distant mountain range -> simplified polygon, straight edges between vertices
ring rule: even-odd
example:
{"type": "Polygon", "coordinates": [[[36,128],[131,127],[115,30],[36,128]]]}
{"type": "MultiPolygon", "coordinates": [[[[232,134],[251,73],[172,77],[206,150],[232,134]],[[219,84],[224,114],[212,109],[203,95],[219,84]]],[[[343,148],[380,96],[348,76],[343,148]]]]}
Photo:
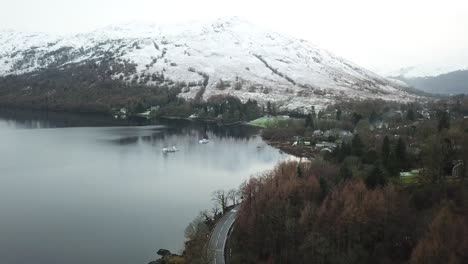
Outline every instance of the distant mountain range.
{"type": "Polygon", "coordinates": [[[451,95],[455,94],[468,93],[468,62],[462,54],[457,60],[440,61],[440,59],[435,62],[400,68],[396,70],[388,71],[378,71],[389,78],[402,81],[409,86],[428,93],[437,94],[451,95]]]}
{"type": "Polygon", "coordinates": [[[468,70],[460,70],[434,76],[414,77],[396,76],[392,77],[400,80],[404,82],[410,86],[425,92],[436,94],[444,94],[448,95],[461,94],[468,94],[468,70]]]}
{"type": "Polygon", "coordinates": [[[386,100],[410,101],[416,98],[401,82],[389,80],[339,57],[304,40],[300,40],[262,29],[238,18],[218,19],[211,23],[193,23],[175,26],[159,26],[151,24],[134,23],[107,27],[92,32],[69,36],[11,31],[0,31],[0,104],[17,102],[22,105],[63,104],[72,103],[78,106],[97,103],[104,105],[125,103],[127,98],[148,98],[148,89],[169,88],[180,88],[178,96],[190,100],[205,100],[218,95],[232,95],[244,101],[254,99],[262,103],[269,101],[276,102],[279,107],[285,109],[307,108],[312,105],[320,107],[341,100],[371,98],[378,98],[386,100]],[[144,86],[147,92],[141,94],[134,86],[144,86]],[[122,85],[119,89],[114,88],[117,82],[122,85]],[[100,90],[103,86],[108,90],[100,90]]]}

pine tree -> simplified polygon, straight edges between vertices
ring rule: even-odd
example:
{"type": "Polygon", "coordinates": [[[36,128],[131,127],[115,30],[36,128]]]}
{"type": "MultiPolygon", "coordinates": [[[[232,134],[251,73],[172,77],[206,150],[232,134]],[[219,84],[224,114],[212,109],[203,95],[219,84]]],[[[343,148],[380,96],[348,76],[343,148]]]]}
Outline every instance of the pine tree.
{"type": "Polygon", "coordinates": [[[352,144],[351,148],[352,150],[352,154],[356,156],[362,156],[364,148],[364,145],[359,135],[360,134],[356,134],[353,138],[352,140],[352,144]]]}
{"type": "Polygon", "coordinates": [[[313,118],[317,117],[316,116],[315,106],[312,106],[311,108],[311,112],[310,113],[313,118]]]}
{"type": "Polygon", "coordinates": [[[446,112],[448,111],[439,111],[437,115],[438,115],[438,131],[440,132],[444,129],[449,129],[450,127],[450,118],[448,113],[446,112]]]}
{"type": "Polygon", "coordinates": [[[376,112],[374,111],[372,111],[369,117],[369,122],[371,123],[375,123],[373,122],[377,121],[377,117],[378,117],[376,112]]]}
{"type": "Polygon", "coordinates": [[[341,179],[346,180],[350,179],[351,177],[352,179],[353,174],[352,172],[347,165],[348,164],[345,164],[341,166],[340,171],[340,175],[341,179]]]}
{"type": "Polygon", "coordinates": [[[395,149],[395,154],[398,164],[398,168],[399,170],[404,169],[406,169],[407,161],[406,149],[406,145],[402,138],[400,137],[397,142],[395,149]]]}
{"type": "Polygon", "coordinates": [[[355,112],[354,112],[352,116],[352,121],[355,126],[362,118],[362,115],[355,112]]]}
{"type": "Polygon", "coordinates": [[[308,128],[314,129],[314,122],[313,118],[311,114],[307,115],[307,116],[305,120],[305,127],[308,128]]]}
{"type": "Polygon", "coordinates": [[[387,169],[390,175],[394,176],[398,176],[400,171],[400,163],[395,151],[391,151],[391,152],[388,159],[387,165],[387,169]]]}
{"type": "Polygon", "coordinates": [[[344,141],[341,145],[341,147],[337,148],[337,159],[340,163],[341,162],[348,156],[351,155],[351,147],[345,142],[344,141]]]}
{"type": "Polygon", "coordinates": [[[324,116],[325,114],[321,109],[318,114],[318,119],[322,119],[324,116]]]}
{"type": "Polygon", "coordinates": [[[319,177],[320,191],[320,200],[321,200],[325,199],[330,191],[330,187],[326,180],[325,180],[323,176],[319,177]]]}
{"type": "Polygon", "coordinates": [[[302,178],[303,175],[302,170],[300,164],[297,165],[297,171],[296,169],[297,176],[298,178],[302,178]]]}
{"type": "Polygon", "coordinates": [[[415,120],[415,114],[413,109],[411,107],[410,109],[408,109],[406,117],[408,119],[406,120],[413,121],[415,120]]]}
{"type": "Polygon", "coordinates": [[[368,188],[375,188],[379,186],[384,186],[386,183],[386,179],[381,169],[377,166],[375,166],[370,172],[367,176],[365,182],[368,188]]]}
{"type": "Polygon", "coordinates": [[[336,120],[341,120],[341,118],[342,112],[340,108],[338,108],[336,112],[336,120]]]}
{"type": "Polygon", "coordinates": [[[385,168],[388,168],[389,163],[388,165],[391,149],[390,145],[390,141],[388,137],[389,136],[385,136],[383,141],[382,148],[382,161],[385,168]]]}

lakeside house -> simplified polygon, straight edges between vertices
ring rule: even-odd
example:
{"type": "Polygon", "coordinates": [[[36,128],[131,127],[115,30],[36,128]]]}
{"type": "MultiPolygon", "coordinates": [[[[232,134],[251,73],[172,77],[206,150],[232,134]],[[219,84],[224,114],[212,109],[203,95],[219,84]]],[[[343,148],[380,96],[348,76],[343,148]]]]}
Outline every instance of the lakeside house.
{"type": "Polygon", "coordinates": [[[353,133],[351,131],[339,129],[335,128],[336,129],[331,129],[323,131],[321,130],[316,130],[313,132],[313,136],[316,137],[321,137],[328,138],[328,137],[343,138],[348,137],[353,135],[353,133]]]}
{"type": "Polygon", "coordinates": [[[400,172],[400,177],[414,177],[419,175],[420,174],[420,170],[416,169],[412,169],[414,170],[404,172],[400,172]]]}
{"type": "Polygon", "coordinates": [[[374,122],[374,123],[369,125],[369,129],[372,131],[374,131],[376,129],[385,129],[383,128],[387,129],[389,126],[389,124],[385,122],[381,121],[376,121],[378,122],[374,122]]]}
{"type": "Polygon", "coordinates": [[[336,148],[337,146],[337,144],[332,142],[322,141],[323,142],[316,143],[315,147],[321,150],[326,149],[332,150],[336,148]]]}
{"type": "Polygon", "coordinates": [[[323,136],[323,132],[320,130],[316,130],[313,132],[313,136],[316,137],[318,137],[323,136]]]}

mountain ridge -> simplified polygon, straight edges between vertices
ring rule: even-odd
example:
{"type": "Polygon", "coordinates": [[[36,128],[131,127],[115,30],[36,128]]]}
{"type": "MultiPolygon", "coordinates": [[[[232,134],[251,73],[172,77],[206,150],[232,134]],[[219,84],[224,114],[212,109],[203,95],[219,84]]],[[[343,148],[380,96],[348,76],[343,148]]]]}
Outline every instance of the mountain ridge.
{"type": "Polygon", "coordinates": [[[408,77],[400,76],[394,77],[401,81],[411,86],[422,91],[434,94],[448,95],[463,94],[468,94],[468,70],[458,70],[434,76],[418,77],[408,77]]]}
{"type": "Polygon", "coordinates": [[[289,37],[270,31],[263,30],[249,22],[238,18],[216,20],[211,23],[192,23],[188,25],[164,26],[134,23],[109,26],[90,32],[64,36],[54,34],[13,32],[0,35],[0,75],[4,78],[9,75],[39,74],[47,69],[61,69],[92,63],[98,68],[105,67],[99,70],[112,79],[131,84],[172,87],[176,85],[181,87],[180,97],[190,100],[198,98],[206,100],[213,96],[224,95],[232,95],[244,101],[251,99],[264,103],[268,101],[276,102],[281,109],[304,109],[313,106],[321,107],[342,100],[369,98],[408,102],[418,97],[406,91],[404,86],[364,69],[309,42],[289,37]]]}

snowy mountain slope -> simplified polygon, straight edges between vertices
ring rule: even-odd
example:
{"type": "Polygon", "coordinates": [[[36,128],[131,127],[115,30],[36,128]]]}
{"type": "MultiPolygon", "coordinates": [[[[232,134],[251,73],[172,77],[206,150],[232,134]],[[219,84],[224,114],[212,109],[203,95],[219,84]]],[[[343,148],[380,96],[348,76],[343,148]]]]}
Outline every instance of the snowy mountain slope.
{"type": "Polygon", "coordinates": [[[236,17],[208,23],[193,23],[175,26],[160,26],[142,23],[133,23],[103,28],[92,32],[69,36],[4,31],[0,31],[0,76],[40,73],[46,69],[54,68],[59,69],[90,63],[98,65],[106,65],[105,74],[111,75],[113,79],[124,82],[158,86],[177,86],[182,87],[181,97],[188,99],[200,98],[205,100],[218,94],[228,94],[236,96],[243,100],[255,99],[261,102],[274,101],[282,108],[295,109],[312,106],[322,106],[335,101],[353,98],[378,98],[403,101],[413,100],[417,97],[406,92],[404,86],[379,76],[314,45],[306,41],[299,40],[261,29],[236,17]]]}

